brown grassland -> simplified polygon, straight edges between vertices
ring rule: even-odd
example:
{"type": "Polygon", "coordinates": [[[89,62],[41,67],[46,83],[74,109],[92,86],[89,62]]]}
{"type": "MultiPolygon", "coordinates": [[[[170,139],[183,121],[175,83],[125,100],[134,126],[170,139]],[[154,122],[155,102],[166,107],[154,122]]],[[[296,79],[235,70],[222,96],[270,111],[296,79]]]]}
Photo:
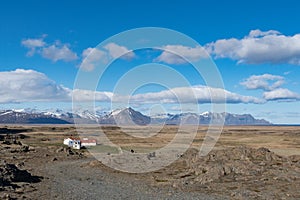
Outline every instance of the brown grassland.
{"type": "MultiPolygon", "coordinates": [[[[59,187],[56,179],[63,177],[65,173],[55,172],[60,166],[60,170],[70,171],[62,166],[72,169],[71,165],[77,162],[79,173],[74,166],[74,172],[83,174],[95,170],[100,171],[108,177],[120,178],[126,182],[133,180],[142,182],[156,188],[171,188],[175,191],[180,191],[188,196],[195,193],[212,195],[211,199],[217,198],[242,199],[300,199],[300,126],[225,126],[212,152],[207,157],[199,158],[197,153],[206,135],[207,126],[200,126],[189,150],[174,163],[164,169],[143,174],[129,174],[113,170],[96,161],[86,149],[76,150],[66,148],[62,143],[64,138],[71,137],[87,137],[97,139],[98,145],[93,150],[104,152],[109,155],[119,153],[120,147],[124,151],[134,150],[134,154],[153,152],[171,142],[177,133],[190,137],[188,127],[181,130],[176,126],[164,126],[161,130],[156,127],[142,127],[92,126],[81,127],[77,129],[71,125],[2,125],[0,135],[1,167],[0,172],[2,184],[0,188],[0,199],[16,199],[20,198],[39,199],[63,199],[67,197],[54,187],[59,187]],[[7,168],[7,163],[15,165],[19,170],[28,172],[32,176],[23,180],[14,179],[13,170],[7,168]],[[105,142],[104,135],[99,134],[99,129],[113,144],[105,142]],[[8,136],[18,136],[13,139],[8,136]],[[78,130],[82,134],[78,136],[78,130]]],[[[63,185],[71,183],[67,181],[63,185]]],[[[81,177],[81,182],[85,184],[81,177]]],[[[162,194],[161,198],[166,198],[162,194]]]]}

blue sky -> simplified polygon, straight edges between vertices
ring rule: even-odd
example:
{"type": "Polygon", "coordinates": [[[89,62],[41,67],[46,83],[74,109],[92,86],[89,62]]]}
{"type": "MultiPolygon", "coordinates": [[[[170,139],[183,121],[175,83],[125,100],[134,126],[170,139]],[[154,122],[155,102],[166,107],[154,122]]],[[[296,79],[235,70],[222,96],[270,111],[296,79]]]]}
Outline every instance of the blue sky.
{"type": "MultiPolygon", "coordinates": [[[[73,90],[74,82],[83,59],[94,49],[101,42],[114,35],[127,30],[144,27],[159,27],[171,29],[182,33],[196,40],[211,56],[222,76],[227,96],[227,111],[234,113],[249,113],[259,118],[264,118],[274,123],[300,123],[300,84],[299,80],[300,70],[300,14],[298,10],[300,4],[297,0],[275,1],[171,1],[153,1],[149,2],[133,1],[59,1],[11,1],[1,1],[0,14],[0,76],[1,108],[37,107],[43,109],[50,109],[58,107],[68,107],[73,90]]],[[[118,79],[125,73],[136,66],[156,60],[160,64],[167,65],[184,75],[195,91],[199,92],[198,101],[201,112],[210,109],[210,104],[205,101],[206,96],[200,96],[205,93],[204,82],[195,72],[189,64],[179,62],[164,54],[164,51],[151,51],[135,51],[127,55],[129,59],[118,59],[114,62],[97,88],[98,92],[99,108],[108,109],[111,95],[118,79]]],[[[134,97],[136,109],[145,110],[150,106],[162,99],[170,103],[165,107],[171,112],[176,112],[177,105],[169,94],[168,90],[181,92],[185,88],[180,88],[173,76],[163,75],[173,84],[173,88],[165,88],[161,86],[149,86],[141,88],[134,93],[143,95],[134,97]],[[150,102],[149,93],[153,93],[150,102]],[[143,103],[141,99],[149,102],[143,103]]],[[[185,46],[178,42],[167,49],[192,59],[201,59],[201,49],[194,46],[185,46]]],[[[117,43],[113,43],[105,49],[107,56],[113,57],[121,51],[130,51],[130,47],[117,43]]],[[[141,72],[137,78],[144,79],[155,74],[141,72]]],[[[77,94],[84,93],[77,90],[77,94]]]]}

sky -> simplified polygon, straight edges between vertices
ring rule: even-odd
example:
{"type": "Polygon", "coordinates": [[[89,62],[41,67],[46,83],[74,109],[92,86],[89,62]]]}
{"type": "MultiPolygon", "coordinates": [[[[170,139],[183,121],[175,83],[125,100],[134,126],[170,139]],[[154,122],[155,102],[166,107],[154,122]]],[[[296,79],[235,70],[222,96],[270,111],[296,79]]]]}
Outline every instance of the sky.
{"type": "Polygon", "coordinates": [[[263,118],[277,124],[300,124],[300,26],[299,1],[294,0],[276,1],[217,1],[175,0],[171,2],[155,0],[146,2],[134,0],[130,1],[113,0],[107,1],[57,1],[53,0],[37,1],[30,0],[26,1],[5,0],[0,2],[0,109],[34,108],[43,110],[60,108],[71,109],[72,99],[88,108],[91,104],[87,103],[95,99],[97,109],[108,110],[122,106],[129,98],[131,106],[145,113],[154,108],[162,111],[175,113],[181,111],[183,106],[192,112],[195,105],[199,106],[198,112],[200,113],[211,109],[212,101],[218,104],[226,101],[226,112],[239,114],[248,113],[257,118],[263,118]],[[190,43],[178,36],[159,35],[154,39],[155,33],[138,34],[121,40],[115,36],[125,31],[140,29],[144,27],[156,27],[183,34],[194,41],[190,43]],[[201,63],[201,70],[212,74],[207,78],[200,75],[192,64],[201,63]],[[133,49],[136,44],[155,44],[153,48],[133,49]],[[99,79],[100,69],[102,65],[109,66],[99,79]],[[216,84],[220,75],[222,84],[216,84]],[[78,81],[82,75],[84,80],[78,81]]]}

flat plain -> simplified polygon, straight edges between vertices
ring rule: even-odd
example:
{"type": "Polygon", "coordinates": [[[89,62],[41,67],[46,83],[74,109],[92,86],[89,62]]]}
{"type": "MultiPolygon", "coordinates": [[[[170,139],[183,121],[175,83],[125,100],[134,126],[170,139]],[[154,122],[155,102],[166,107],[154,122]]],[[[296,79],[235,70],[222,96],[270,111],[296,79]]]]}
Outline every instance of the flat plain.
{"type": "Polygon", "coordinates": [[[200,126],[195,130],[188,127],[167,126],[161,127],[146,127],[88,126],[76,128],[70,125],[4,125],[0,127],[1,174],[0,199],[17,199],[21,198],[36,199],[149,199],[201,199],[300,199],[300,126],[224,126],[220,138],[207,136],[207,126],[200,126]],[[153,162],[159,162],[161,158],[157,151],[168,144],[174,143],[174,148],[179,149],[185,141],[191,141],[190,147],[186,152],[179,154],[175,151],[177,157],[173,163],[163,168],[145,173],[132,173],[122,172],[107,166],[94,158],[98,153],[111,161],[111,166],[126,165],[136,159],[140,159],[141,165],[153,162]],[[98,146],[86,149],[76,150],[63,146],[63,139],[68,137],[85,137],[97,139],[98,146]],[[205,155],[200,157],[199,150],[205,138],[216,143],[212,151],[205,155]],[[174,140],[179,135],[181,140],[174,140]],[[122,155],[122,159],[119,159],[118,155],[122,155]]]}

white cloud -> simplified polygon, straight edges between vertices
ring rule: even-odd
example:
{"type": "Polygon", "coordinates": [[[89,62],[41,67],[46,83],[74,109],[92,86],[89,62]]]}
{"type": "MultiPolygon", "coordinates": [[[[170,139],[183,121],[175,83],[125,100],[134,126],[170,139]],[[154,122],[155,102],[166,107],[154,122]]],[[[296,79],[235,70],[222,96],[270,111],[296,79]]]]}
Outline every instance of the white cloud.
{"type": "Polygon", "coordinates": [[[46,44],[43,40],[43,38],[38,38],[40,39],[25,39],[21,41],[22,45],[24,45],[24,46],[29,48],[42,47],[46,44]]]}
{"type": "Polygon", "coordinates": [[[281,33],[275,30],[263,31],[262,31],[258,29],[255,30],[251,30],[249,34],[249,37],[258,37],[270,35],[278,35],[281,33]]]}
{"type": "Polygon", "coordinates": [[[243,96],[223,89],[204,86],[196,86],[192,87],[180,87],[162,91],[160,92],[152,93],[138,94],[131,97],[131,101],[135,102],[150,103],[158,103],[156,102],[165,103],[212,103],[210,102],[217,103],[256,103],[254,104],[264,103],[264,100],[249,96],[243,96]]]}
{"type": "Polygon", "coordinates": [[[35,38],[25,39],[21,41],[22,45],[29,49],[28,53],[27,51],[27,56],[32,56],[36,53],[40,54],[41,55],[45,58],[49,59],[55,62],[59,60],[62,60],[67,62],[77,60],[78,58],[77,54],[71,50],[67,44],[61,44],[61,42],[60,41],[56,41],[56,42],[52,44],[48,44],[44,42],[44,38],[47,36],[45,35],[41,38],[35,38]]]}
{"type": "Polygon", "coordinates": [[[100,50],[96,48],[92,48],[90,47],[82,51],[82,58],[81,69],[82,69],[86,71],[93,71],[95,68],[98,62],[100,61],[104,63],[108,62],[109,57],[115,59],[119,58],[124,59],[131,59],[136,55],[131,51],[129,50],[125,47],[114,43],[110,43],[105,46],[104,45],[104,50],[100,50]]]}
{"type": "Polygon", "coordinates": [[[29,56],[33,56],[35,54],[36,50],[36,48],[44,47],[46,44],[43,40],[45,39],[43,38],[40,38],[36,39],[25,39],[21,41],[21,44],[29,49],[30,49],[27,53],[26,55],[29,56]]]}
{"type": "Polygon", "coordinates": [[[216,58],[228,58],[236,60],[240,63],[258,64],[265,63],[273,63],[271,64],[286,63],[300,65],[300,34],[296,34],[292,36],[287,36],[280,33],[278,31],[272,30],[264,32],[259,30],[252,30],[248,35],[241,39],[232,38],[230,39],[220,39],[205,46],[210,52],[213,56],[214,54],[216,58]]]}
{"type": "Polygon", "coordinates": [[[264,92],[263,96],[266,100],[271,101],[291,101],[300,100],[300,94],[296,93],[284,88],[280,88],[270,91],[264,92]]]}
{"type": "Polygon", "coordinates": [[[54,81],[49,79],[48,77],[43,74],[33,70],[16,69],[18,70],[5,72],[0,72],[0,103],[7,103],[14,102],[18,103],[20,102],[43,101],[65,101],[70,99],[70,89],[66,88],[61,85],[57,85],[54,81]]]}
{"type": "Polygon", "coordinates": [[[88,101],[94,100],[104,102],[109,102],[113,95],[111,92],[102,92],[86,90],[78,89],[73,90],[65,87],[56,83],[52,80],[48,78],[45,74],[32,70],[18,69],[14,71],[0,72],[0,103],[11,103],[34,102],[71,102],[73,94],[74,96],[74,100],[83,102],[88,101]]]}
{"type": "Polygon", "coordinates": [[[100,50],[96,48],[88,48],[84,50],[82,54],[82,58],[83,60],[80,67],[84,70],[86,71],[90,71],[94,70],[95,66],[96,65],[98,61],[107,62],[107,54],[103,51],[100,50]]]}
{"type": "Polygon", "coordinates": [[[69,47],[65,44],[61,46],[52,45],[48,47],[45,47],[43,48],[41,53],[43,57],[51,60],[55,62],[59,60],[62,60],[67,62],[70,61],[77,60],[78,58],[77,54],[75,53],[71,50],[70,51],[69,47]]]}
{"type": "Polygon", "coordinates": [[[111,57],[115,59],[120,57],[126,59],[130,59],[134,58],[135,54],[130,50],[128,50],[125,46],[121,46],[117,44],[113,43],[110,43],[105,46],[104,45],[104,49],[106,49],[111,57]]]}
{"type": "Polygon", "coordinates": [[[108,62],[109,58],[117,59],[119,59],[117,58],[130,60],[130,59],[134,58],[135,54],[130,50],[129,50],[125,47],[114,43],[110,43],[105,46],[103,50],[101,50],[97,48],[92,48],[90,47],[82,51],[82,58],[81,69],[85,70],[86,71],[93,71],[99,61],[106,63],[108,62]]]}
{"type": "Polygon", "coordinates": [[[261,89],[267,91],[273,90],[279,87],[284,84],[284,77],[276,75],[266,74],[262,74],[264,75],[253,75],[248,78],[244,81],[240,83],[240,84],[244,86],[248,89],[250,90],[261,89]]]}
{"type": "Polygon", "coordinates": [[[75,89],[72,93],[73,99],[74,101],[79,102],[90,101],[94,100],[100,102],[110,102],[112,98],[113,94],[114,93],[109,92],[105,92],[93,91],[89,90],[75,89]]]}
{"type": "Polygon", "coordinates": [[[280,101],[278,102],[285,101],[296,101],[300,100],[300,94],[293,92],[288,89],[284,88],[281,88],[285,81],[284,77],[275,75],[268,74],[265,74],[261,75],[253,75],[248,78],[244,81],[239,84],[243,85],[248,89],[254,90],[257,89],[261,89],[265,91],[263,94],[263,98],[267,101],[280,101]]]}
{"type": "Polygon", "coordinates": [[[181,45],[165,45],[167,46],[159,47],[164,50],[161,55],[158,56],[155,60],[155,61],[164,62],[168,64],[183,64],[188,62],[189,61],[196,61],[202,58],[207,58],[210,56],[209,55],[204,48],[200,46],[192,47],[185,46],[181,45]]]}
{"type": "Polygon", "coordinates": [[[187,87],[180,87],[153,93],[138,94],[131,96],[126,96],[103,91],[94,91],[78,89],[72,90],[61,85],[56,84],[53,80],[49,79],[45,74],[32,70],[17,69],[16,71],[0,72],[0,103],[9,103],[32,102],[46,102],[51,101],[56,102],[67,101],[65,102],[71,101],[72,97],[77,101],[82,102],[95,100],[99,102],[108,102],[112,101],[117,102],[125,102],[130,99],[130,102],[139,104],[146,103],[168,103],[175,104],[179,102],[182,103],[208,103],[212,102],[217,103],[224,103],[225,100],[228,103],[263,103],[263,100],[253,97],[236,94],[222,89],[203,86],[187,87]]]}

